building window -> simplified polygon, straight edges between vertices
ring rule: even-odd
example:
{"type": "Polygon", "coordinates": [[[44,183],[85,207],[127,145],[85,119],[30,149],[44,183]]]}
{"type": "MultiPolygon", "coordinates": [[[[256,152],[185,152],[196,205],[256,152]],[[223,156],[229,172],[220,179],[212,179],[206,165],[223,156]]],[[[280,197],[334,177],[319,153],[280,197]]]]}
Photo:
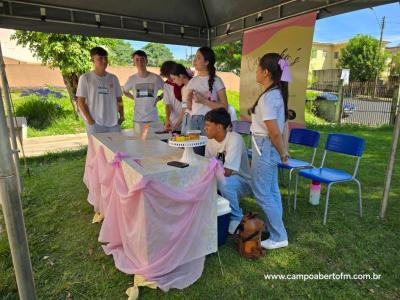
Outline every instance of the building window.
{"type": "Polygon", "coordinates": [[[317,57],[317,49],[313,48],[312,47],[311,54],[311,58],[314,59],[317,57]]]}
{"type": "Polygon", "coordinates": [[[326,58],[325,57],[327,56],[327,52],[328,51],[324,50],[322,52],[322,57],[326,58]]]}
{"type": "Polygon", "coordinates": [[[334,53],[334,59],[338,59],[339,57],[339,52],[337,51],[335,52],[334,53]]]}

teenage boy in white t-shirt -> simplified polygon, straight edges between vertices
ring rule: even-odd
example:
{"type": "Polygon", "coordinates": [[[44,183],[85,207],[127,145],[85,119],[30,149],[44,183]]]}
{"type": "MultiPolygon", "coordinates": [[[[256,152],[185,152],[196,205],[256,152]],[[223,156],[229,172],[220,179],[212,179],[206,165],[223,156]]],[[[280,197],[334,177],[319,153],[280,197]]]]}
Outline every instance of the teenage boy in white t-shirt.
{"type": "Polygon", "coordinates": [[[156,104],[159,100],[157,95],[159,90],[162,90],[164,86],[164,82],[159,75],[152,73],[147,70],[147,56],[145,52],[141,50],[137,50],[132,55],[133,62],[137,69],[137,73],[129,77],[123,88],[124,94],[135,102],[133,119],[134,125],[134,130],[137,132],[141,132],[145,124],[149,125],[152,128],[158,130],[163,130],[163,125],[160,123],[156,104]]]}
{"type": "Polygon", "coordinates": [[[80,76],[76,93],[78,106],[86,124],[87,134],[91,135],[95,133],[110,132],[117,132],[121,131],[121,125],[124,120],[124,112],[121,88],[118,78],[114,75],[106,71],[108,63],[108,55],[107,51],[100,47],[96,47],[90,50],[91,60],[94,67],[93,71],[84,74],[80,76]]]}
{"type": "Polygon", "coordinates": [[[221,160],[224,166],[225,183],[218,183],[218,189],[222,196],[230,202],[231,212],[231,217],[228,231],[232,235],[240,223],[243,213],[239,203],[240,198],[243,197],[251,192],[250,179],[250,166],[248,161],[247,150],[243,139],[238,133],[226,131],[231,124],[231,119],[229,114],[223,107],[209,111],[205,116],[205,131],[209,140],[206,146],[205,155],[208,158],[216,157],[217,159],[221,160]]]}

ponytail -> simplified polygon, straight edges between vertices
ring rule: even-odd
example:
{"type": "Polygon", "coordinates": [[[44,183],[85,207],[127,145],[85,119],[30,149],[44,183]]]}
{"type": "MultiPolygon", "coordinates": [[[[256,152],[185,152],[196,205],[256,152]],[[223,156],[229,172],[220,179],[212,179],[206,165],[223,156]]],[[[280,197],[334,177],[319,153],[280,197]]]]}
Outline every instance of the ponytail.
{"type": "Polygon", "coordinates": [[[208,65],[209,78],[208,82],[209,86],[209,92],[212,93],[213,85],[215,81],[216,71],[215,66],[211,65],[213,66],[208,65]]]}
{"type": "Polygon", "coordinates": [[[213,50],[211,48],[207,47],[202,47],[197,50],[203,55],[204,60],[208,62],[207,67],[207,68],[209,75],[208,86],[209,84],[209,91],[211,95],[213,89],[213,85],[215,81],[216,74],[215,61],[215,54],[213,50]]]}
{"type": "Polygon", "coordinates": [[[268,53],[263,56],[260,60],[259,64],[262,70],[267,70],[270,72],[273,83],[259,96],[254,104],[251,109],[251,113],[254,113],[260,99],[265,93],[271,90],[275,89],[279,89],[284,103],[284,108],[285,122],[288,118],[288,98],[289,94],[288,89],[288,82],[284,81],[281,81],[282,74],[282,70],[279,64],[279,60],[283,57],[276,53],[268,53]]]}

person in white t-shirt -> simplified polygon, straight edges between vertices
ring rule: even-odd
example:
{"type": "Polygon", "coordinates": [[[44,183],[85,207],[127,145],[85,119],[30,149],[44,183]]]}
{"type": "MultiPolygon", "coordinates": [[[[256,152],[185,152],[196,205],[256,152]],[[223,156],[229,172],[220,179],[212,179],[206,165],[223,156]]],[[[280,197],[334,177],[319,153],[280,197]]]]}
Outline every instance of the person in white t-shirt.
{"type": "Polygon", "coordinates": [[[124,112],[121,88],[118,78],[114,75],[106,71],[108,63],[108,54],[106,50],[100,47],[96,47],[90,50],[91,60],[95,69],[80,76],[76,93],[78,106],[81,114],[85,121],[88,136],[96,133],[109,132],[117,132],[121,131],[121,125],[124,120],[124,112]]]}
{"type": "Polygon", "coordinates": [[[182,86],[182,91],[181,89],[182,97],[182,101],[181,110],[177,121],[174,127],[172,127],[172,130],[176,130],[176,128],[181,128],[181,134],[187,134],[187,131],[190,130],[190,121],[192,102],[192,98],[189,98],[189,94],[188,85],[193,76],[193,75],[190,69],[186,69],[182,64],[176,64],[172,67],[170,76],[175,84],[182,86]]]}
{"type": "Polygon", "coordinates": [[[229,114],[223,107],[209,111],[205,116],[205,129],[208,139],[205,151],[205,157],[210,158],[215,157],[222,161],[224,167],[225,183],[218,183],[218,189],[221,195],[229,201],[231,209],[231,216],[228,230],[231,235],[235,232],[243,216],[243,212],[239,204],[240,199],[251,192],[251,186],[250,167],[247,154],[247,150],[243,139],[241,135],[235,132],[230,132],[226,130],[231,124],[231,119],[229,114]]]}
{"type": "Polygon", "coordinates": [[[268,239],[261,242],[261,246],[267,249],[274,249],[288,246],[288,239],[286,230],[282,219],[283,211],[280,191],[278,181],[278,162],[288,163],[288,154],[283,139],[284,129],[288,114],[288,83],[291,79],[289,62],[276,53],[268,53],[261,58],[256,73],[257,82],[261,84],[265,89],[253,106],[251,110],[252,116],[252,123],[251,127],[252,137],[252,162],[251,166],[252,184],[253,192],[257,202],[262,208],[266,216],[266,229],[270,234],[268,239]]]}
{"type": "Polygon", "coordinates": [[[123,88],[124,94],[130,99],[134,100],[134,113],[133,118],[134,130],[138,133],[142,132],[145,124],[156,130],[162,130],[164,126],[160,123],[156,104],[160,100],[158,97],[158,92],[164,88],[164,82],[159,75],[152,73],[147,70],[147,56],[145,52],[141,50],[137,50],[132,55],[133,62],[137,69],[137,73],[129,77],[123,88]]]}
{"type": "Polygon", "coordinates": [[[181,128],[179,120],[180,115],[182,108],[182,84],[177,84],[172,80],[171,75],[171,69],[177,64],[173,61],[165,61],[160,68],[160,75],[166,79],[164,86],[163,98],[165,105],[166,116],[165,125],[165,129],[169,131],[180,131],[181,128]]]}
{"type": "MultiPolygon", "coordinates": [[[[215,53],[210,47],[202,47],[197,50],[193,63],[198,75],[193,78],[188,85],[189,93],[189,98],[193,97],[192,112],[190,123],[190,129],[195,130],[201,130],[201,133],[204,134],[204,116],[210,110],[222,107],[226,109],[228,104],[225,87],[223,82],[220,77],[216,76],[215,59],[215,53]]],[[[197,154],[204,155],[204,147],[197,147],[193,149],[197,154]]]]}

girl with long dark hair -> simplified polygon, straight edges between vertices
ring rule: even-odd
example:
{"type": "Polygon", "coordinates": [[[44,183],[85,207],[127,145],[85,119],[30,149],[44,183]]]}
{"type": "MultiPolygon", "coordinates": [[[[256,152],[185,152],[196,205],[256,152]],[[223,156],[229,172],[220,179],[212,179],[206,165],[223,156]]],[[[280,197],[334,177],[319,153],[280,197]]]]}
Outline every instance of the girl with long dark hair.
{"type": "Polygon", "coordinates": [[[192,103],[192,99],[189,99],[188,95],[189,95],[188,85],[193,76],[193,75],[190,69],[186,69],[182,64],[175,64],[170,71],[170,75],[173,82],[177,85],[182,87],[181,91],[182,97],[182,101],[181,110],[177,119],[176,123],[172,129],[174,131],[181,127],[181,133],[185,135],[189,129],[190,131],[190,120],[192,103]]]}
{"type": "Polygon", "coordinates": [[[189,82],[188,87],[190,92],[189,97],[193,97],[192,114],[190,125],[191,129],[201,130],[204,135],[204,117],[207,112],[213,109],[224,107],[226,110],[228,105],[225,87],[221,78],[216,75],[215,60],[215,53],[210,47],[200,47],[196,53],[193,63],[198,75],[189,82]]]}
{"type": "Polygon", "coordinates": [[[258,98],[251,110],[252,116],[252,123],[251,127],[252,137],[253,155],[251,167],[252,182],[253,192],[257,202],[262,208],[266,216],[266,229],[270,234],[269,238],[261,243],[262,247],[269,249],[274,249],[288,246],[287,233],[282,218],[283,213],[282,208],[281,196],[278,183],[278,162],[287,163],[288,157],[287,151],[284,145],[282,135],[288,114],[288,83],[291,79],[289,65],[288,61],[284,59],[277,53],[268,53],[261,58],[257,69],[256,76],[257,82],[263,86],[265,90],[258,98]]]}

